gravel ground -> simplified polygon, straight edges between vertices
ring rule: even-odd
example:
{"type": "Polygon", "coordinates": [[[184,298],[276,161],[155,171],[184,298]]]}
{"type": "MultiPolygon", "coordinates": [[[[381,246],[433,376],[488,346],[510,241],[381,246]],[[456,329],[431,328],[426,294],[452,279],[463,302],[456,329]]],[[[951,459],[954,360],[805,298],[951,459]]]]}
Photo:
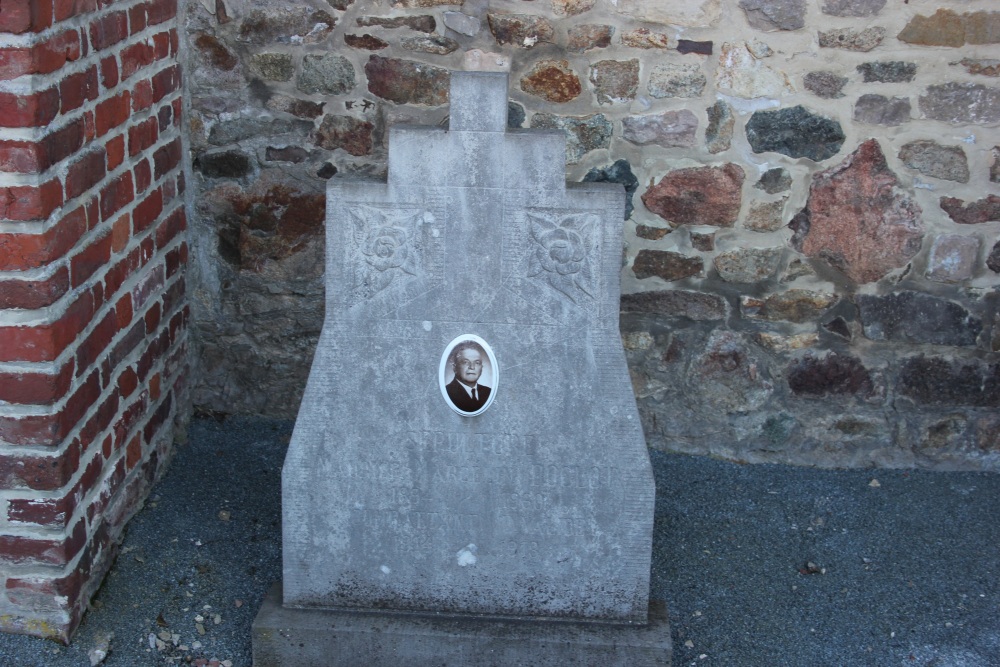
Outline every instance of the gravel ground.
{"type": "MultiPolygon", "coordinates": [[[[882,666],[961,667],[1000,666],[1000,475],[911,471],[831,471],[764,465],[746,466],[702,458],[652,452],[658,489],[652,582],[653,595],[668,600],[674,643],[674,665],[878,667],[882,666]]],[[[0,635],[0,666],[51,667],[91,665],[90,655],[113,632],[103,664],[109,667],[203,664],[250,666],[250,626],[269,585],[280,578],[280,470],[292,422],[248,418],[194,419],[187,444],[179,447],[171,469],[129,527],[118,558],[69,648],[23,636],[0,635]]]]}

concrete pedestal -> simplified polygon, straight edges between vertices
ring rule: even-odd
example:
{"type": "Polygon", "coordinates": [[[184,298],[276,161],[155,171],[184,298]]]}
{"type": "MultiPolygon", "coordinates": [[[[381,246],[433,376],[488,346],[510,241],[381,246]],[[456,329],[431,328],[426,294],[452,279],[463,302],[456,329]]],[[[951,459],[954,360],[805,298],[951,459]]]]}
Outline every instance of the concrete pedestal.
{"type": "Polygon", "coordinates": [[[347,666],[370,667],[409,667],[467,665],[506,667],[522,665],[535,667],[580,665],[636,667],[669,667],[671,663],[671,640],[665,604],[651,602],[649,623],[645,625],[498,618],[485,616],[433,614],[389,613],[286,608],[282,606],[281,586],[277,583],[269,592],[253,625],[253,663],[255,667],[332,667],[347,666]]]}

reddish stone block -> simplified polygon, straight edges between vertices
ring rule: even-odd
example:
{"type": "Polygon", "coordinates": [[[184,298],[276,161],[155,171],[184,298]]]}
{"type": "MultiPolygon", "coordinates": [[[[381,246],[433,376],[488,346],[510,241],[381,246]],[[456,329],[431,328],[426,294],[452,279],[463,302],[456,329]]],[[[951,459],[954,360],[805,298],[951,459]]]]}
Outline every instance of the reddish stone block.
{"type": "Polygon", "coordinates": [[[101,76],[101,81],[105,88],[110,89],[116,87],[119,81],[119,71],[117,58],[112,55],[101,60],[100,64],[101,76]]]}
{"type": "Polygon", "coordinates": [[[25,372],[0,372],[0,400],[17,404],[51,405],[65,395],[69,388],[73,377],[73,362],[68,360],[56,374],[52,374],[25,372]]]}
{"type": "Polygon", "coordinates": [[[171,394],[167,394],[164,399],[149,420],[143,430],[143,438],[145,442],[152,443],[158,431],[166,421],[170,414],[172,406],[171,394]]]}
{"type": "Polygon", "coordinates": [[[124,161],[125,149],[125,141],[124,134],[113,137],[106,142],[105,146],[107,157],[107,168],[110,172],[114,170],[124,161]]]}
{"type": "Polygon", "coordinates": [[[55,86],[44,90],[25,95],[4,92],[0,92],[0,127],[40,127],[45,126],[55,118],[59,111],[59,92],[55,86]]]}
{"type": "Polygon", "coordinates": [[[151,340],[141,355],[136,365],[136,371],[140,381],[145,381],[155,364],[162,356],[168,348],[169,338],[169,330],[163,329],[160,334],[151,340]]]}
{"type": "Polygon", "coordinates": [[[134,313],[130,294],[126,294],[121,296],[115,305],[115,311],[117,330],[122,331],[131,323],[134,313]]]}
{"type": "MultiPolygon", "coordinates": [[[[163,297],[163,315],[166,316],[175,310],[184,300],[186,289],[185,281],[182,275],[169,287],[163,297]]],[[[172,340],[176,332],[176,327],[179,326],[179,321],[175,323],[172,317],[170,324],[171,336],[172,340]]]]}
{"type": "Polygon", "coordinates": [[[77,15],[85,14],[94,11],[97,5],[96,0],[55,0],[54,9],[54,17],[56,21],[62,21],[77,15]]]}
{"type": "Polygon", "coordinates": [[[3,10],[0,14],[0,32],[5,32],[17,34],[28,32],[39,32],[52,25],[53,15],[52,1],[40,0],[4,0],[3,10]]]}
{"type": "Polygon", "coordinates": [[[0,535],[0,559],[12,564],[44,564],[62,566],[67,565],[83,547],[87,540],[85,521],[82,517],[67,536],[62,539],[43,539],[9,535],[0,535]]]}
{"type": "MultiPolygon", "coordinates": [[[[146,331],[146,324],[145,320],[141,319],[132,326],[130,330],[116,342],[108,356],[108,360],[111,366],[117,368],[142,341],[144,339],[146,331]]],[[[130,294],[125,296],[130,299],[130,294]]]]}
{"type": "Polygon", "coordinates": [[[140,152],[145,150],[155,144],[159,138],[158,123],[156,117],[151,117],[129,128],[128,134],[129,138],[129,155],[134,156],[140,152]]]}
{"type": "Polygon", "coordinates": [[[87,153],[70,165],[66,177],[65,188],[67,201],[76,198],[103,180],[106,175],[106,152],[104,147],[100,147],[87,153]]]}
{"type": "Polygon", "coordinates": [[[48,415],[16,416],[0,415],[0,440],[15,445],[28,445],[54,447],[59,445],[69,432],[80,420],[99,397],[101,391],[98,372],[90,375],[85,382],[76,389],[59,411],[48,415]]]}
{"type": "Polygon", "coordinates": [[[151,226],[161,213],[163,209],[162,191],[158,188],[149,193],[142,202],[135,207],[132,216],[134,234],[137,235],[151,226]]]}
{"type": "Polygon", "coordinates": [[[134,169],[136,187],[136,191],[140,193],[145,191],[151,183],[152,179],[152,174],[150,165],[147,159],[143,159],[137,163],[134,169]]]}
{"type": "Polygon", "coordinates": [[[172,101],[171,105],[173,110],[173,123],[175,127],[179,127],[181,123],[182,105],[182,100],[179,98],[177,98],[172,101]]]}
{"type": "Polygon", "coordinates": [[[125,368],[119,376],[117,384],[119,391],[123,397],[128,397],[134,392],[138,385],[138,379],[135,371],[131,368],[125,368]]]}
{"type": "Polygon", "coordinates": [[[8,173],[38,173],[45,170],[44,164],[46,160],[43,147],[38,143],[27,141],[0,141],[0,171],[8,173]]]}
{"type": "Polygon", "coordinates": [[[171,40],[169,32],[161,32],[153,36],[153,48],[156,60],[161,60],[168,57],[170,54],[170,44],[171,40]]]}
{"type": "Polygon", "coordinates": [[[56,302],[61,297],[65,294],[69,287],[68,270],[63,266],[46,279],[38,280],[32,280],[0,279],[0,309],[13,308],[21,308],[30,310],[42,308],[56,302]]]}
{"type": "Polygon", "coordinates": [[[121,62],[121,79],[125,80],[144,67],[152,63],[155,58],[155,54],[153,46],[144,41],[133,44],[122,49],[120,56],[121,62]]]}
{"type": "Polygon", "coordinates": [[[139,311],[154,294],[159,293],[162,289],[165,281],[163,267],[159,267],[147,272],[132,289],[133,306],[135,310],[139,311]]]}
{"type": "Polygon", "coordinates": [[[82,250],[71,258],[71,268],[72,284],[74,288],[79,287],[97,271],[107,265],[110,258],[112,239],[112,234],[108,233],[95,240],[82,250]]]}
{"type": "Polygon", "coordinates": [[[61,128],[46,136],[39,142],[43,152],[44,160],[40,165],[42,171],[72,155],[83,146],[85,131],[85,126],[83,118],[77,118],[61,128]]]}
{"type": "Polygon", "coordinates": [[[140,3],[129,9],[129,15],[130,33],[134,35],[144,30],[147,25],[147,7],[145,3],[140,3]]]}
{"type": "Polygon", "coordinates": [[[132,91],[132,103],[133,111],[137,112],[145,110],[151,107],[153,102],[153,93],[152,84],[149,79],[142,79],[137,82],[132,91]]]}
{"type": "Polygon", "coordinates": [[[170,279],[182,265],[181,256],[181,248],[179,247],[171,250],[165,255],[166,278],[170,279]]]}
{"type": "Polygon", "coordinates": [[[177,0],[153,0],[150,2],[146,3],[147,9],[147,25],[156,25],[164,22],[176,16],[177,8],[177,0]]]}
{"type": "Polygon", "coordinates": [[[180,136],[172,141],[156,150],[153,155],[154,169],[154,176],[158,180],[177,166],[180,162],[182,150],[180,136]]]}
{"type": "Polygon", "coordinates": [[[130,114],[130,92],[126,90],[119,94],[102,101],[95,107],[95,128],[96,136],[102,136],[112,129],[119,126],[127,120],[130,114]]]}
{"type": "Polygon", "coordinates": [[[85,101],[91,101],[97,98],[99,89],[97,64],[84,71],[65,77],[60,85],[61,113],[65,114],[82,106],[85,101]]]}
{"type": "Polygon", "coordinates": [[[173,238],[186,229],[186,216],[183,207],[178,207],[166,218],[161,222],[156,231],[156,248],[161,249],[167,246],[173,238]]]}
{"type": "Polygon", "coordinates": [[[118,330],[115,314],[113,310],[105,314],[100,321],[91,331],[77,349],[76,359],[78,376],[84,374],[99,357],[108,346],[118,330]]]}
{"type": "Polygon", "coordinates": [[[25,455],[0,455],[0,487],[5,489],[26,488],[41,491],[51,491],[64,487],[75,473],[79,465],[81,448],[78,440],[74,440],[60,455],[45,457],[25,455]]]}
{"type": "Polygon", "coordinates": [[[97,195],[94,195],[88,202],[85,207],[86,209],[88,230],[94,230],[101,221],[99,213],[99,201],[97,195]]]}
{"type": "Polygon", "coordinates": [[[89,31],[91,44],[95,50],[102,50],[123,40],[128,36],[128,21],[126,12],[120,11],[107,14],[91,22],[89,31]]]}
{"type": "Polygon", "coordinates": [[[124,250],[127,245],[130,238],[131,222],[131,218],[129,214],[124,214],[113,224],[111,233],[112,239],[112,252],[118,253],[124,250]]]}
{"type": "Polygon", "coordinates": [[[79,34],[74,30],[68,30],[29,48],[8,48],[0,50],[0,80],[7,80],[30,74],[47,74],[60,69],[66,62],[78,59],[81,51],[79,34]]]}
{"type": "Polygon", "coordinates": [[[57,358],[69,343],[73,341],[91,319],[95,308],[93,294],[89,291],[83,293],[66,311],[61,317],[52,324],[33,326],[16,326],[0,327],[0,361],[51,361],[57,358]]]}
{"type": "Polygon", "coordinates": [[[169,105],[165,105],[159,109],[158,114],[157,114],[160,132],[164,132],[171,125],[172,119],[172,107],[169,105]]]}
{"type": "Polygon", "coordinates": [[[34,221],[47,219],[50,214],[63,203],[63,192],[62,185],[57,178],[38,186],[15,186],[7,188],[0,188],[0,219],[19,221],[34,221]]]}
{"type": "Polygon", "coordinates": [[[41,267],[62,256],[72,247],[87,229],[86,210],[82,206],[69,214],[53,227],[41,234],[0,233],[0,264],[5,270],[14,271],[41,267]]]}
{"type": "Polygon", "coordinates": [[[10,80],[24,75],[33,73],[35,64],[32,55],[32,49],[28,48],[6,48],[0,51],[0,80],[10,80]]]}
{"type": "Polygon", "coordinates": [[[116,387],[97,409],[88,412],[88,419],[80,433],[80,438],[85,451],[110,425],[119,409],[120,399],[119,391],[116,387]]]}
{"type": "Polygon", "coordinates": [[[133,201],[135,192],[133,186],[132,173],[127,171],[109,183],[101,190],[100,199],[101,222],[107,220],[120,209],[133,201]]]}
{"type": "Polygon", "coordinates": [[[167,95],[179,89],[181,82],[181,71],[179,65],[175,65],[159,72],[152,77],[153,91],[153,101],[158,102],[167,95]]]}
{"type": "Polygon", "coordinates": [[[161,393],[161,375],[158,373],[149,378],[150,397],[154,400],[159,400],[161,393]]]}
{"type": "Polygon", "coordinates": [[[152,332],[156,330],[159,325],[161,318],[161,311],[160,302],[155,302],[144,315],[145,327],[146,331],[152,332]]]}

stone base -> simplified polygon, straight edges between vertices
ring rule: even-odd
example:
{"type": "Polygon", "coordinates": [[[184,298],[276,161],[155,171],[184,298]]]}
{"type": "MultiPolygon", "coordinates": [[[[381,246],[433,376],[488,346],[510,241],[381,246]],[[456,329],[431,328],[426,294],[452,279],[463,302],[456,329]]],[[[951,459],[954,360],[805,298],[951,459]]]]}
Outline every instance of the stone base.
{"type": "Polygon", "coordinates": [[[345,666],[373,667],[406,665],[410,667],[453,665],[502,666],[529,665],[533,667],[579,665],[638,667],[645,666],[670,667],[672,652],[671,639],[665,604],[656,602],[650,604],[650,624],[643,626],[539,620],[516,620],[477,616],[433,615],[293,609],[282,607],[281,584],[276,584],[269,592],[254,622],[252,632],[254,667],[322,667],[345,666]]]}

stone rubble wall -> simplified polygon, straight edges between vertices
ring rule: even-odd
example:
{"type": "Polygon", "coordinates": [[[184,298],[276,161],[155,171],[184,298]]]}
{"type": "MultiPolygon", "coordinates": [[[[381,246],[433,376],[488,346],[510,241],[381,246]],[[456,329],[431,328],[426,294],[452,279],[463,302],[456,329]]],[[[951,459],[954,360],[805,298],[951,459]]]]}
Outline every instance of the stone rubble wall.
{"type": "Polygon", "coordinates": [[[189,309],[186,299],[186,212],[183,200],[182,94],[176,0],[3,0],[0,16],[0,584],[0,630],[67,641],[110,566],[126,521],[136,512],[169,459],[176,430],[190,412],[186,397],[189,309]]]}
{"type": "Polygon", "coordinates": [[[195,402],[209,410],[295,415],[321,324],[324,180],[333,176],[385,178],[386,128],[394,123],[447,124],[448,76],[476,49],[511,59],[509,126],[560,129],[567,137],[567,179],[622,182],[629,194],[622,276],[622,330],[647,435],[655,446],[745,460],[837,466],[911,466],[1000,469],[1000,79],[1000,13],[991,1],[891,3],[881,0],[473,0],[189,0],[184,13],[191,150],[195,319],[201,358],[195,402]]]}

